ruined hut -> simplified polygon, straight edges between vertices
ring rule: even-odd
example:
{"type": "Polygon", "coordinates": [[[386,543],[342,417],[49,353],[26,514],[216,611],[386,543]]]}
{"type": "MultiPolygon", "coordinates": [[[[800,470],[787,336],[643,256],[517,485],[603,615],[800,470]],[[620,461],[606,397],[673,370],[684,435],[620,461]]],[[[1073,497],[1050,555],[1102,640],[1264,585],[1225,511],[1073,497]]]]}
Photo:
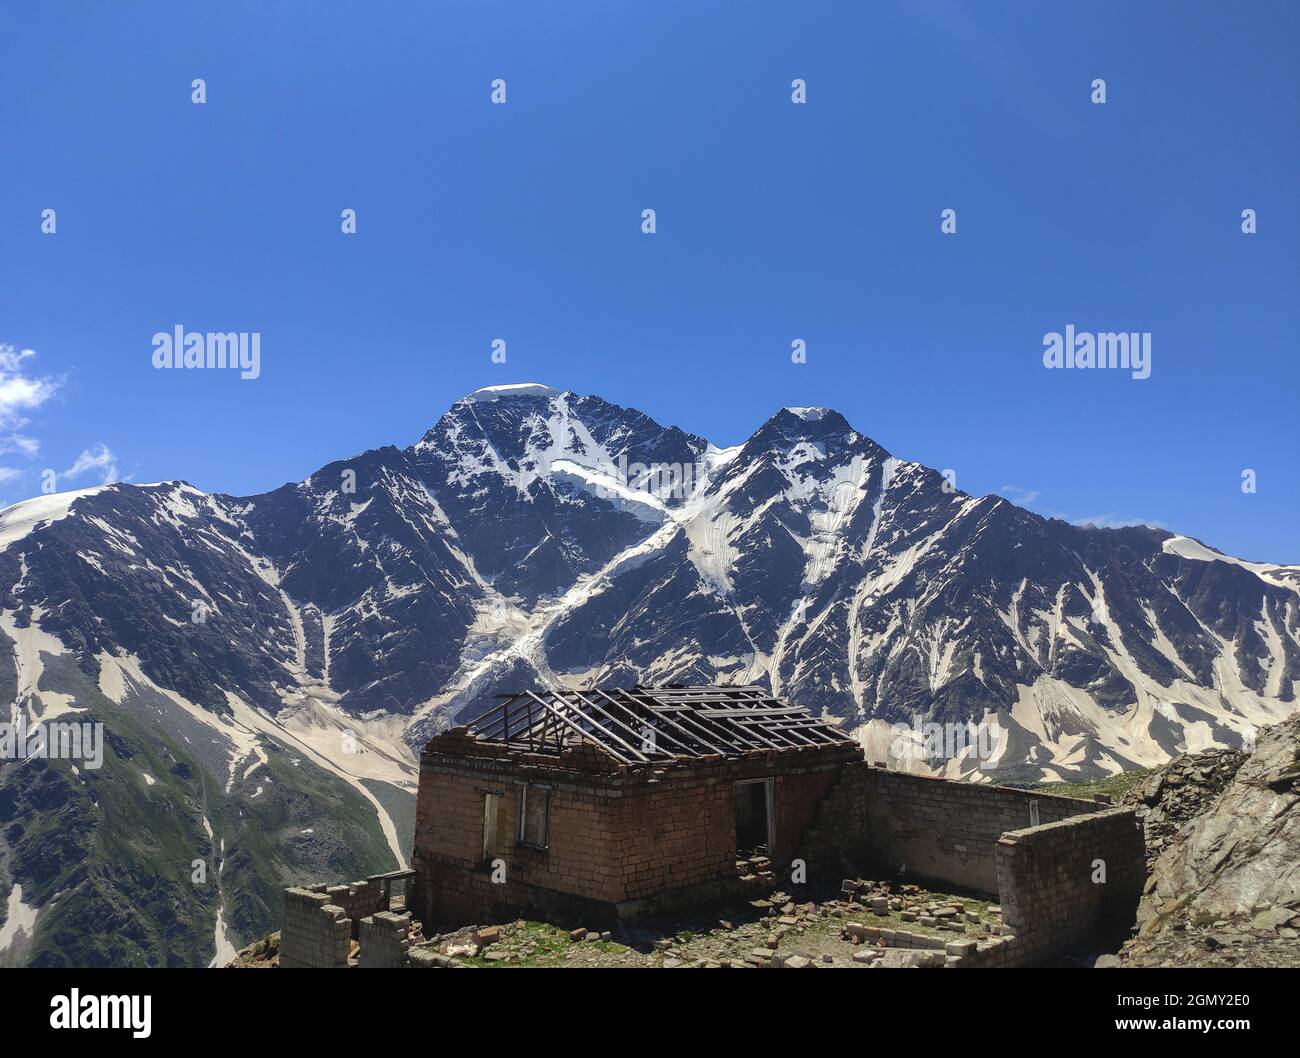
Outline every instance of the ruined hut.
{"type": "Polygon", "coordinates": [[[413,908],[427,922],[484,921],[516,914],[612,923],[762,888],[793,857],[844,763],[861,760],[861,751],[841,730],[757,687],[636,687],[630,690],[522,692],[506,695],[475,721],[432,738],[422,752],[413,856],[413,908]]]}

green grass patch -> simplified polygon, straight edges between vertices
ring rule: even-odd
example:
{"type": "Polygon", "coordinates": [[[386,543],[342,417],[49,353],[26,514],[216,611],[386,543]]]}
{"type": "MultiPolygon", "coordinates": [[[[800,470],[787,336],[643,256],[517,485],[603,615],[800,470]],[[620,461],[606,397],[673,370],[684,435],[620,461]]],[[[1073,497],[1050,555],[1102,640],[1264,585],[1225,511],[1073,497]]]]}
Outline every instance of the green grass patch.
{"type": "Polygon", "coordinates": [[[1154,769],[1147,768],[1124,772],[1101,779],[1077,783],[1064,783],[1058,782],[1041,784],[1033,788],[1046,794],[1087,799],[1092,799],[1099,795],[1110,797],[1112,801],[1117,802],[1139,782],[1151,774],[1154,769]]]}

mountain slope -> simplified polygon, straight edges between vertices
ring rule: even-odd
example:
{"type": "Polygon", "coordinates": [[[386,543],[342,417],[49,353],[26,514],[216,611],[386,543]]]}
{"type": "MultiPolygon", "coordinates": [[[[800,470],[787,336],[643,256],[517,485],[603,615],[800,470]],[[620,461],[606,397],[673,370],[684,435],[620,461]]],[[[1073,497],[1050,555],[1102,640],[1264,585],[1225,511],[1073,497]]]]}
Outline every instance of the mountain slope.
{"type": "Polygon", "coordinates": [[[414,446],[378,449],[328,465],[299,483],[247,498],[204,493],[182,482],[122,485],[30,500],[0,513],[0,677],[10,680],[13,717],[30,721],[103,717],[111,740],[102,772],[78,776],[65,761],[0,763],[0,884],[22,885],[8,905],[25,920],[38,908],[32,957],[206,963],[220,937],[239,943],[270,928],[277,886],[304,877],[351,876],[389,867],[404,854],[410,836],[399,831],[416,777],[413,750],[500,689],[535,683],[758,682],[843,722],[874,756],[913,757],[917,738],[899,733],[916,720],[995,735],[984,753],[924,746],[922,758],[901,761],[987,782],[1088,779],[1185,751],[1238,745],[1257,727],[1292,712],[1300,678],[1300,571],[1225,557],[1198,542],[1146,527],[1106,531],[1042,518],[1000,499],[955,492],[939,473],[895,457],[827,409],[781,409],[742,445],[728,449],[597,398],[539,386],[490,387],[458,402],[414,446]],[[158,889],[160,903],[131,905],[143,923],[128,949],[70,939],[77,929],[96,936],[103,905],[127,906],[136,890],[158,889]],[[28,835],[63,817],[69,835],[80,835],[55,864],[38,864],[28,835]],[[115,844],[111,802],[157,836],[158,848],[115,844]],[[193,859],[223,859],[226,870],[200,891],[187,881],[193,859]],[[98,847],[101,874],[71,866],[98,847]]]}

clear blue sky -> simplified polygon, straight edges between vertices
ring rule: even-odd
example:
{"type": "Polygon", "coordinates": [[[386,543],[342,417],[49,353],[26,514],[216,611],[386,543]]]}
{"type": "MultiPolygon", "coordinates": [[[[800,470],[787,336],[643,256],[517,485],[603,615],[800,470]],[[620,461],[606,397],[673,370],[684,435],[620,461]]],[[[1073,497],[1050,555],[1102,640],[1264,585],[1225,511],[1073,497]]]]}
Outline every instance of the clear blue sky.
{"type": "Polygon", "coordinates": [[[1283,3],[897,3],[532,2],[340,5],[259,3],[7,3],[0,11],[0,347],[0,500],[37,493],[41,467],[61,472],[60,488],[92,484],[111,471],[136,482],[182,477],[205,489],[244,494],[270,489],[368,447],[413,442],[456,398],[481,385],[532,380],[602,396],[731,445],[782,405],[829,405],[897,455],[956,470],[960,488],[1024,498],[1034,510],[1069,518],[1157,522],[1249,559],[1300,562],[1300,307],[1298,4],[1283,3]],[[1065,327],[1153,332],[1153,377],[1043,369],[1042,335],[1065,327]],[[151,368],[151,336],[174,327],[262,332],[261,378],[151,368]],[[958,235],[939,235],[941,209],[958,210],[958,235]],[[357,209],[359,234],[339,233],[341,209],[357,209]],[[1259,235],[1240,234],[1241,209],[1258,211],[1259,235]],[[790,364],[791,339],[808,341],[808,364],[790,364]],[[488,361],[495,337],[507,339],[508,365],[488,361]],[[208,103],[190,103],[192,78],[207,79],[208,103]],[[492,79],[507,80],[508,104],[490,104],[492,79]],[[1095,77],[1107,79],[1107,105],[1089,103],[1095,77]],[[794,77],[808,82],[808,104],[790,103],[794,77]],[[640,233],[642,209],[657,210],[658,233],[640,233]],[[44,208],[57,209],[57,235],[39,231],[44,208]],[[1242,468],[1258,472],[1257,494],[1241,493],[1242,468]]]}

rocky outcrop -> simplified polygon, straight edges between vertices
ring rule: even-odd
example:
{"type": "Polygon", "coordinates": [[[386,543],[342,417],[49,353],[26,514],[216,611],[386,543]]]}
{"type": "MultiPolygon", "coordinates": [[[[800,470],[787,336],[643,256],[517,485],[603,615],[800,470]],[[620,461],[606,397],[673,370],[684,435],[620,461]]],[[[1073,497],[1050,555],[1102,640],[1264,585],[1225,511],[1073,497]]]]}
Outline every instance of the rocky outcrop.
{"type": "Polygon", "coordinates": [[[1202,753],[1179,756],[1164,767],[1155,770],[1126,794],[1123,803],[1134,805],[1143,825],[1146,843],[1148,867],[1152,868],[1183,825],[1207,809],[1231,781],[1247,755],[1243,752],[1227,750],[1211,750],[1202,753]]]}
{"type": "Polygon", "coordinates": [[[1138,913],[1138,935],[1127,943],[1120,957],[1128,964],[1166,964],[1295,965],[1300,962],[1300,776],[1300,716],[1262,730],[1252,752],[1215,752],[1179,757],[1136,786],[1124,799],[1136,805],[1144,824],[1151,861],[1150,873],[1138,913]]]}

